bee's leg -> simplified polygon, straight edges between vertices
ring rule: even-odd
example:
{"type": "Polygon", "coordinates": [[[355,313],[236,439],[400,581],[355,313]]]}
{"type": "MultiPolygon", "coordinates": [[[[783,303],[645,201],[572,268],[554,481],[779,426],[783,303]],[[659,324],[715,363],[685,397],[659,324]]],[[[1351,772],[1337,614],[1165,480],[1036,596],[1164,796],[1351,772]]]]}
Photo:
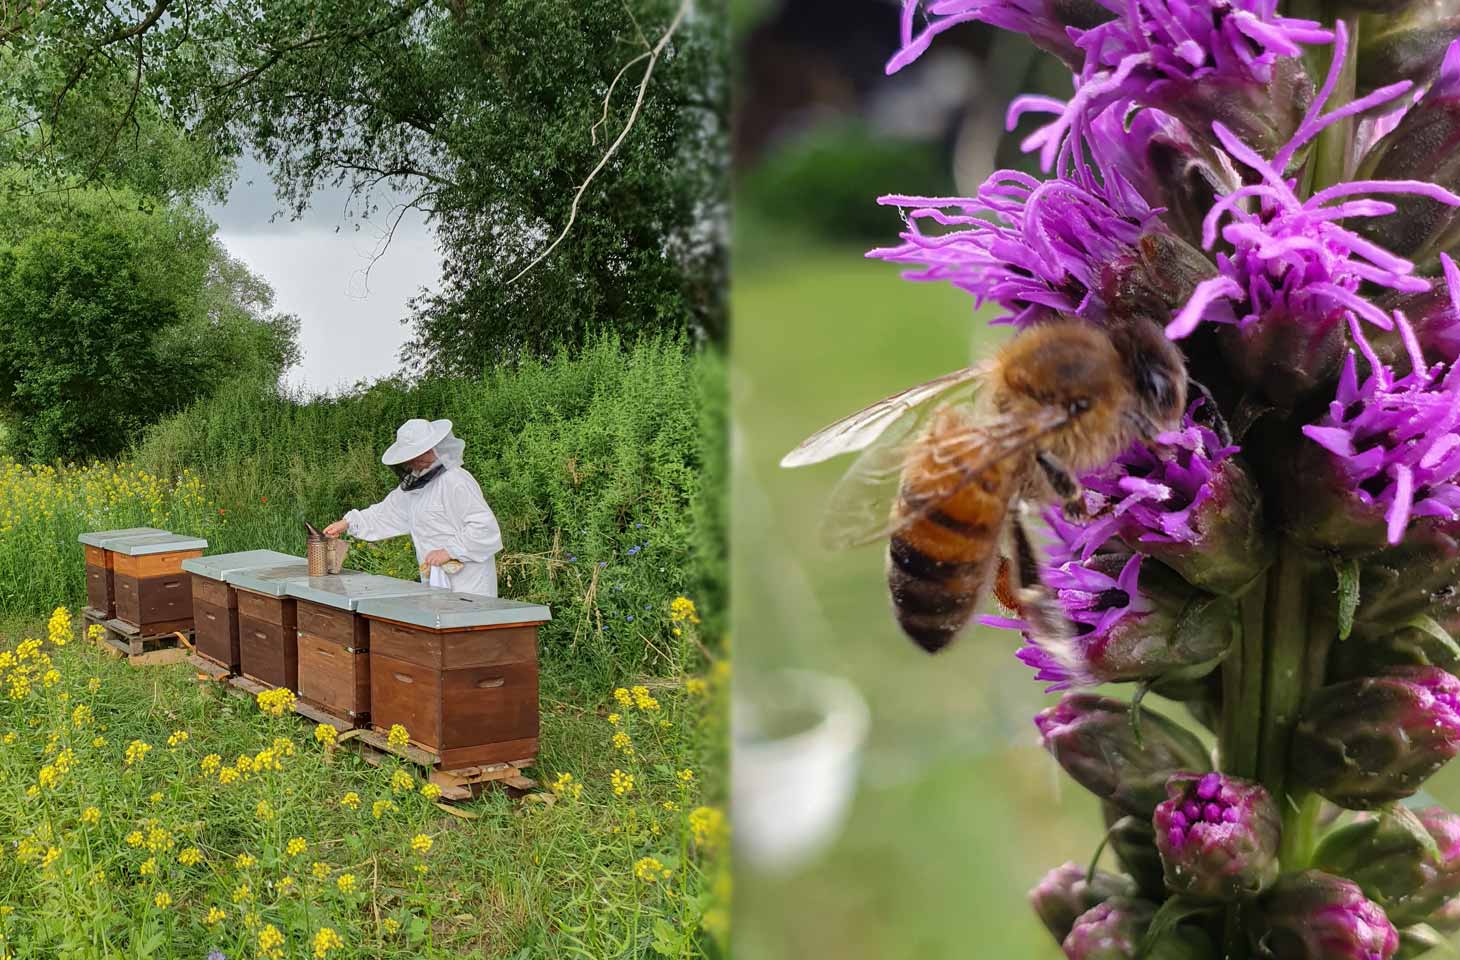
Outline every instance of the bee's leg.
{"type": "Polygon", "coordinates": [[[1013,592],[1017,600],[1018,612],[1027,625],[1029,634],[1037,644],[1060,658],[1068,657],[1075,631],[1054,591],[1044,584],[1039,574],[1039,563],[1022,511],[1017,511],[1010,524],[1015,556],[1013,572],[1018,582],[1013,592]]]}
{"type": "Polygon", "coordinates": [[[1193,379],[1189,379],[1188,384],[1204,401],[1199,409],[1199,419],[1207,421],[1209,426],[1217,435],[1222,446],[1230,446],[1233,441],[1233,434],[1227,422],[1221,412],[1210,390],[1200,381],[1193,379]]]}
{"type": "Polygon", "coordinates": [[[1055,494],[1063,501],[1063,510],[1066,517],[1072,520],[1081,519],[1087,514],[1081,485],[1072,473],[1051,454],[1045,451],[1041,451],[1036,454],[1036,461],[1043,472],[1055,494]]]}

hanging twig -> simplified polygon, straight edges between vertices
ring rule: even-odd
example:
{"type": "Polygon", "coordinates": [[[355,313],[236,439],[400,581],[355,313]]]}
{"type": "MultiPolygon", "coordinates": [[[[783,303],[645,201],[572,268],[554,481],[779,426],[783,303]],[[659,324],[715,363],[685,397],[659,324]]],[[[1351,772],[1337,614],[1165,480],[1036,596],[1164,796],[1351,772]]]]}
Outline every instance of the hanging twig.
{"type": "MultiPolygon", "coordinates": [[[[658,41],[647,55],[648,62],[640,82],[634,106],[623,128],[575,193],[567,222],[552,243],[518,273],[507,281],[509,285],[514,283],[546,258],[565,239],[575,222],[580,202],[592,182],[614,156],[637,121],[654,69],[665,48],[691,7],[691,0],[682,0],[674,17],[658,41]]],[[[646,56],[642,54],[629,63],[629,67],[646,56]]],[[[607,95],[611,97],[614,88],[612,84],[607,95]]],[[[608,104],[605,98],[605,111],[608,104]]]]}

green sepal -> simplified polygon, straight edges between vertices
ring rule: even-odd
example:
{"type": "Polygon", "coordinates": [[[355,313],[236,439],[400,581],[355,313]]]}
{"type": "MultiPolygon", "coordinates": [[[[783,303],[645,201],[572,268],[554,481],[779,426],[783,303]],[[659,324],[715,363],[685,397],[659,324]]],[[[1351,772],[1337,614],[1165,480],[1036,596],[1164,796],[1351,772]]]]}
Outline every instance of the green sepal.
{"type": "Polygon", "coordinates": [[[1207,914],[1213,915],[1224,909],[1223,905],[1175,895],[1165,901],[1152,920],[1138,947],[1137,960],[1164,960],[1164,958],[1155,958],[1154,951],[1173,942],[1172,938],[1177,936],[1177,928],[1180,923],[1192,917],[1207,914]]]}

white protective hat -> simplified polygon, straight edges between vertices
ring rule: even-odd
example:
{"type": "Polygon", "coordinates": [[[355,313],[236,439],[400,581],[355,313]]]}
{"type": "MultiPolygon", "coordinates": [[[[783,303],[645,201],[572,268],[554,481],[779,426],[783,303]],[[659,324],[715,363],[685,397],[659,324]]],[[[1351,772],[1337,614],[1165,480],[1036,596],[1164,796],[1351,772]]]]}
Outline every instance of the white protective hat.
{"type": "Polygon", "coordinates": [[[407,421],[398,428],[395,442],[386,450],[381,459],[384,465],[397,465],[413,459],[436,447],[439,443],[451,434],[452,422],[448,419],[429,421],[417,417],[407,421]]]}

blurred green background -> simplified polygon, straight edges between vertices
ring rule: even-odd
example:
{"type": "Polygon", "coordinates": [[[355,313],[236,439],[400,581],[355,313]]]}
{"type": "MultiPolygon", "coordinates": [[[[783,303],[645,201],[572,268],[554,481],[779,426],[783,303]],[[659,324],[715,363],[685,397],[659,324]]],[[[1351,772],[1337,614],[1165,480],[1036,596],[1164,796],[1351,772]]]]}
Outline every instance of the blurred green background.
{"type": "MultiPolygon", "coordinates": [[[[851,458],[793,471],[778,468],[779,458],[813,430],[876,399],[985,356],[1004,334],[974,312],[971,297],[946,285],[911,284],[891,265],[863,259],[868,247],[896,242],[898,215],[875,205],[875,196],[890,192],[929,194],[969,188],[1009,156],[1008,143],[979,125],[978,115],[1003,110],[1008,88],[1039,79],[1020,39],[973,30],[953,44],[972,65],[962,74],[945,64],[915,64],[945,78],[912,77],[906,98],[882,99],[880,67],[896,40],[896,7],[876,0],[760,0],[742,18],[733,283],[733,638],[737,691],[749,689],[770,668],[803,666],[847,678],[866,696],[874,715],[859,785],[845,828],[826,855],[783,876],[737,865],[734,947],[743,960],[999,958],[1055,960],[1063,955],[1028,907],[1026,892],[1049,869],[1068,860],[1087,863],[1101,836],[1099,806],[1040,750],[1031,717],[1052,701],[1013,655],[1018,639],[1011,633],[973,627],[955,646],[932,659],[903,637],[891,619],[880,548],[829,554],[818,545],[816,531],[826,496],[851,458]],[[917,110],[918,92],[951,105],[940,122],[899,123],[896,109],[917,110]],[[947,88],[961,77],[985,81],[963,89],[966,109],[947,88]]],[[[1452,768],[1431,784],[1440,800],[1460,800],[1460,768],[1452,768]]],[[[1185,713],[1152,697],[1146,705],[1184,719],[1185,713]]]]}

